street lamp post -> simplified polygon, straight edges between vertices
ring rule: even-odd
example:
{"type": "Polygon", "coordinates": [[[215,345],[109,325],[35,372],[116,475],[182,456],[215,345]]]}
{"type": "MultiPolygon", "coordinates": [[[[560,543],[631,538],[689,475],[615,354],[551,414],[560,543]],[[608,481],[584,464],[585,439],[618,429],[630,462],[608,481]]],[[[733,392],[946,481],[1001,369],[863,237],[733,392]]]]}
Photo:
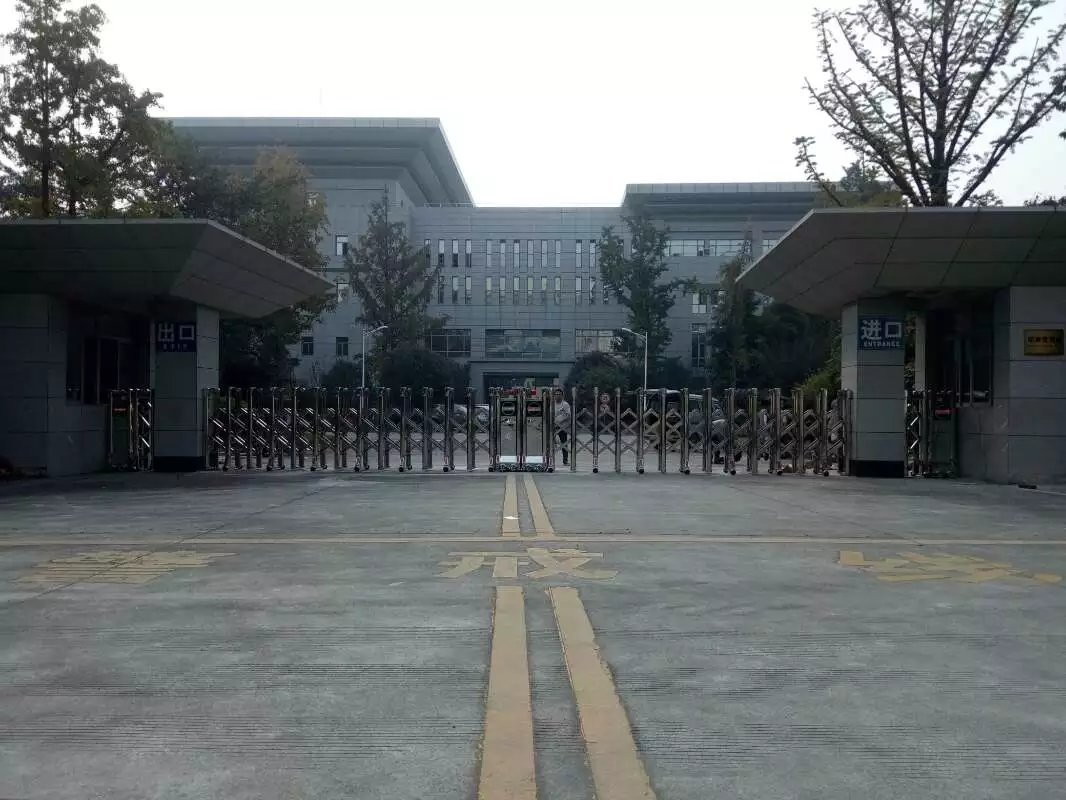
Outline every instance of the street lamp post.
{"type": "Polygon", "coordinates": [[[361,358],[361,379],[360,390],[365,389],[365,361],[366,339],[368,335],[372,336],[387,328],[387,325],[382,325],[369,331],[364,327],[362,333],[361,358]]]}

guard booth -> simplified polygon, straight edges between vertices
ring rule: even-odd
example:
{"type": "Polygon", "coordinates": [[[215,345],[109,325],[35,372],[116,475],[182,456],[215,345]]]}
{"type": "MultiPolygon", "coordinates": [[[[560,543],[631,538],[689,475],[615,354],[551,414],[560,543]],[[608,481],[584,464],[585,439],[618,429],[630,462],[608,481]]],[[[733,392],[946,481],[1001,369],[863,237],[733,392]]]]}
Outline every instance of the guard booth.
{"type": "Polygon", "coordinates": [[[1036,207],[824,209],[813,210],[737,279],[739,285],[804,311],[841,319],[841,387],[853,395],[847,422],[850,473],[858,477],[959,476],[1001,483],[1060,483],[1066,481],[1066,230],[1066,208],[1036,207]]]}
{"type": "Polygon", "coordinates": [[[202,441],[209,422],[200,399],[205,388],[218,385],[221,318],[259,318],[333,288],[328,280],[211,221],[182,219],[47,219],[0,220],[0,382],[0,461],[22,475],[64,476],[112,469],[182,471],[203,469],[202,441]]]}
{"type": "Polygon", "coordinates": [[[545,388],[537,389],[513,388],[508,390],[496,389],[493,393],[493,416],[496,421],[492,434],[495,440],[494,458],[489,470],[508,471],[554,471],[553,436],[553,414],[551,389],[545,388]]]}

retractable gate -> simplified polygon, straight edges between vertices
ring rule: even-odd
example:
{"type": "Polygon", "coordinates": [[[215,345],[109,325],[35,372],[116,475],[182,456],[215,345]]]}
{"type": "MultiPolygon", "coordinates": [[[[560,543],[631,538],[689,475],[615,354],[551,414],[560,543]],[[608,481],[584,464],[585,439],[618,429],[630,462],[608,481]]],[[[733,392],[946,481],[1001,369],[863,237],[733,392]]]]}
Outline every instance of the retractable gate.
{"type": "Polygon", "coordinates": [[[154,444],[154,397],[151,389],[112,389],[109,400],[108,427],[108,466],[113,469],[139,471],[152,469],[154,444]]]}
{"type": "Polygon", "coordinates": [[[800,392],[785,394],[778,389],[728,389],[721,395],[662,389],[630,392],[572,389],[568,396],[569,414],[547,389],[493,389],[485,404],[478,403],[475,390],[401,389],[398,396],[384,388],[327,390],[315,388],[288,387],[271,389],[233,388],[205,392],[205,467],[226,470],[273,469],[430,470],[555,470],[565,449],[568,470],[716,472],[818,473],[847,472],[851,394],[843,392],[832,398],[823,390],[809,402],[800,392]]]}

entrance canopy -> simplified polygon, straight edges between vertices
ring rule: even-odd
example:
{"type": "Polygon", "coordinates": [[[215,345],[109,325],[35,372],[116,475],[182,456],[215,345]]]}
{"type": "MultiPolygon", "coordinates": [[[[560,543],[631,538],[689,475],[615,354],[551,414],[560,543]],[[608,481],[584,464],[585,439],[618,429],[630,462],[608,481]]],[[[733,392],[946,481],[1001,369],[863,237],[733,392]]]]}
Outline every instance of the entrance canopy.
{"type": "Polygon", "coordinates": [[[46,294],[146,314],[154,302],[166,299],[186,300],[231,316],[258,318],[333,288],[325,278],[212,221],[179,219],[119,219],[101,220],[57,219],[0,221],[0,294],[46,294]]]}
{"type": "Polygon", "coordinates": [[[740,285],[808,312],[830,316],[859,299],[898,295],[934,299],[938,296],[976,290],[993,290],[1011,286],[1066,286],[1066,210],[1049,207],[996,208],[817,209],[808,213],[778,244],[753,263],[739,278],[740,285]]]}

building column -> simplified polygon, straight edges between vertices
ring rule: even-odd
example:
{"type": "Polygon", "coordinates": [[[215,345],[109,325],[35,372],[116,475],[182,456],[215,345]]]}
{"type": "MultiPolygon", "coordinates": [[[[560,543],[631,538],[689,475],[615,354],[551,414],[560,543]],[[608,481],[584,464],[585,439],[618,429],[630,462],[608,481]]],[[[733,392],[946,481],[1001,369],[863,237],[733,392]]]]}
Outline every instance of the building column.
{"type": "Polygon", "coordinates": [[[167,472],[200,470],[204,465],[203,446],[205,425],[203,395],[205,389],[217,386],[219,377],[219,315],[217,311],[199,306],[169,308],[156,314],[152,327],[152,386],[154,390],[154,470],[167,472]]]}
{"type": "Polygon", "coordinates": [[[859,477],[904,477],[906,444],[905,424],[904,337],[904,314],[902,304],[892,299],[859,300],[842,309],[841,387],[853,393],[850,439],[850,474],[859,477]]]}

